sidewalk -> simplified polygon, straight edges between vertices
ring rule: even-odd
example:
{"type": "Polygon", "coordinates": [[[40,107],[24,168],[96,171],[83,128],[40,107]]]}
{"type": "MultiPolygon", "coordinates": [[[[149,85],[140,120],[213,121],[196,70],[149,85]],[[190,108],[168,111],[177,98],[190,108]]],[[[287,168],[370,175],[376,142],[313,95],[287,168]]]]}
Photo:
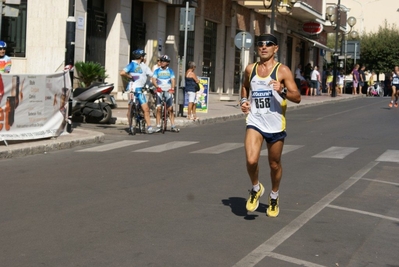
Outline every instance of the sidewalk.
{"type": "MultiPolygon", "coordinates": [[[[57,138],[23,141],[8,141],[8,147],[4,142],[0,141],[0,159],[17,157],[42,153],[46,153],[52,151],[74,147],[87,144],[103,142],[105,137],[103,133],[88,130],[80,128],[74,128],[72,133],[65,133],[57,138]]],[[[208,113],[203,113],[197,112],[198,121],[194,122],[188,120],[184,117],[175,117],[175,123],[180,129],[193,124],[203,124],[219,122],[244,117],[238,105],[238,97],[236,101],[219,101],[219,95],[210,95],[208,113]]],[[[288,112],[292,109],[305,106],[314,105],[318,105],[334,101],[344,101],[363,96],[345,94],[331,97],[326,94],[321,96],[302,96],[301,103],[297,104],[288,101],[288,112]]],[[[113,116],[116,120],[115,124],[120,125],[127,125],[127,120],[126,116],[127,110],[127,101],[118,101],[118,108],[113,110],[113,116]]],[[[155,119],[151,118],[153,125],[155,125],[155,119]]]]}

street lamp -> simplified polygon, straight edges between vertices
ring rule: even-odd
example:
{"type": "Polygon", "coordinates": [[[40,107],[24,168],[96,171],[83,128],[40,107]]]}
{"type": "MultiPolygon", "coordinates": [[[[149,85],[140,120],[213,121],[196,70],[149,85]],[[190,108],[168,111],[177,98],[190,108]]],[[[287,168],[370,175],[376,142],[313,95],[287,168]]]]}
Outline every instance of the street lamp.
{"type": "MultiPolygon", "coordinates": [[[[266,7],[265,3],[264,5],[266,9],[267,9],[271,8],[271,12],[270,29],[270,33],[273,34],[274,34],[274,30],[275,18],[276,17],[275,13],[276,9],[276,5],[278,0],[271,0],[271,3],[269,7],[266,7]]],[[[292,5],[291,6],[294,5],[298,0],[279,0],[279,6],[283,7],[283,6],[287,7],[290,6],[288,2],[292,5]]]]}
{"type": "MultiPolygon", "coordinates": [[[[337,73],[338,50],[338,44],[341,16],[341,0],[338,0],[338,2],[337,6],[329,6],[326,10],[327,15],[328,19],[332,24],[335,23],[335,41],[334,58],[333,77],[333,81],[331,91],[331,96],[334,97],[336,96],[337,73]]],[[[354,17],[350,17],[349,19],[348,17],[348,23],[351,28],[350,32],[347,33],[349,34],[352,30],[353,26],[356,24],[356,20],[354,17]]],[[[356,35],[357,37],[357,32],[356,35]]]]}

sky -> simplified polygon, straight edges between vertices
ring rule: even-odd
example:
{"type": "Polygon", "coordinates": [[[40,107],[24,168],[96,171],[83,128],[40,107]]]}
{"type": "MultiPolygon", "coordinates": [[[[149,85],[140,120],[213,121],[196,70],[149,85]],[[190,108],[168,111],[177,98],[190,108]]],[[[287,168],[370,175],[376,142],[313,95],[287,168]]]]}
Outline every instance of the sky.
{"type": "MultiPolygon", "coordinates": [[[[352,16],[356,18],[357,22],[353,29],[354,30],[361,34],[363,32],[378,32],[379,26],[383,26],[386,20],[391,26],[395,23],[398,28],[399,22],[399,12],[397,11],[399,8],[399,0],[341,0],[341,4],[350,9],[348,17],[352,16]]],[[[338,0],[329,0],[328,3],[332,2],[333,4],[334,1],[338,3],[338,0]]]]}

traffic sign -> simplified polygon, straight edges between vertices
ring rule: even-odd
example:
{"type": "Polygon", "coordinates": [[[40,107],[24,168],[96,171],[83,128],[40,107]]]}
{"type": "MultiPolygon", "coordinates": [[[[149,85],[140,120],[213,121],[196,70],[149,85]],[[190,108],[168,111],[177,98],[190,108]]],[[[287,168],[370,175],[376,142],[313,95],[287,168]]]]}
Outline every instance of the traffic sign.
{"type": "Polygon", "coordinates": [[[245,32],[240,32],[237,34],[236,34],[234,42],[236,46],[238,49],[242,49],[243,48],[248,49],[252,46],[253,42],[253,39],[250,33],[243,31],[245,32]]]}

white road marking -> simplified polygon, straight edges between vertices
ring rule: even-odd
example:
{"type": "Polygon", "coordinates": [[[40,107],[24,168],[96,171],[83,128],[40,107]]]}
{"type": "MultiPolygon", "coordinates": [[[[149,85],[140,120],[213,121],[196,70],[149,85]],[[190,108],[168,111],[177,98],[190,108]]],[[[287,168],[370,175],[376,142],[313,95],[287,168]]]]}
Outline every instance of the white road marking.
{"type": "Polygon", "coordinates": [[[281,244],[285,241],[292,235],[296,232],[304,225],[326,207],[333,201],[348,189],[359,180],[368,172],[379,163],[377,162],[371,162],[360,170],[347,180],[299,216],[262,244],[256,248],[246,256],[234,265],[234,267],[251,267],[257,264],[281,244]]]}
{"type": "Polygon", "coordinates": [[[359,148],[343,147],[336,147],[334,146],[318,154],[313,156],[315,158],[326,158],[343,159],[350,154],[357,150],[359,148]]]}
{"type": "Polygon", "coordinates": [[[125,141],[121,141],[104,145],[94,147],[80,150],[76,151],[77,152],[102,152],[120,148],[123,147],[134,145],[146,142],[148,142],[148,140],[123,140],[125,141]]]}
{"type": "Polygon", "coordinates": [[[376,159],[376,161],[394,162],[399,162],[399,150],[387,150],[386,152],[381,155],[381,156],[376,159]]]}
{"type": "Polygon", "coordinates": [[[367,215],[380,218],[389,220],[397,222],[399,222],[399,218],[392,217],[386,216],[379,214],[368,212],[365,211],[348,208],[338,206],[334,205],[328,205],[327,207],[336,209],[341,210],[358,213],[361,214],[367,215]]]}
{"type": "Polygon", "coordinates": [[[390,182],[386,181],[378,180],[374,179],[362,178],[362,180],[365,180],[373,182],[382,183],[393,185],[398,186],[399,188],[399,183],[390,182]]]}
{"type": "Polygon", "coordinates": [[[134,152],[145,152],[158,153],[170,150],[175,149],[182,147],[187,146],[198,143],[197,141],[189,142],[191,141],[173,141],[175,142],[170,142],[165,144],[154,146],[133,151],[134,152]]]}
{"type": "Polygon", "coordinates": [[[192,153],[211,154],[219,154],[236,149],[243,147],[245,145],[242,143],[224,143],[222,144],[204,149],[199,150],[191,152],[192,153]]]}
{"type": "MultiPolygon", "coordinates": [[[[300,148],[304,146],[302,145],[284,145],[282,153],[283,155],[287,153],[291,152],[300,148]]],[[[263,149],[265,150],[262,150],[260,155],[263,156],[267,156],[268,154],[268,153],[267,149],[263,149]]]]}
{"type": "Polygon", "coordinates": [[[291,257],[283,255],[276,253],[271,252],[266,254],[268,255],[266,256],[273,258],[281,260],[287,262],[293,263],[297,265],[308,267],[327,267],[322,265],[321,265],[298,259],[291,257]]]}

